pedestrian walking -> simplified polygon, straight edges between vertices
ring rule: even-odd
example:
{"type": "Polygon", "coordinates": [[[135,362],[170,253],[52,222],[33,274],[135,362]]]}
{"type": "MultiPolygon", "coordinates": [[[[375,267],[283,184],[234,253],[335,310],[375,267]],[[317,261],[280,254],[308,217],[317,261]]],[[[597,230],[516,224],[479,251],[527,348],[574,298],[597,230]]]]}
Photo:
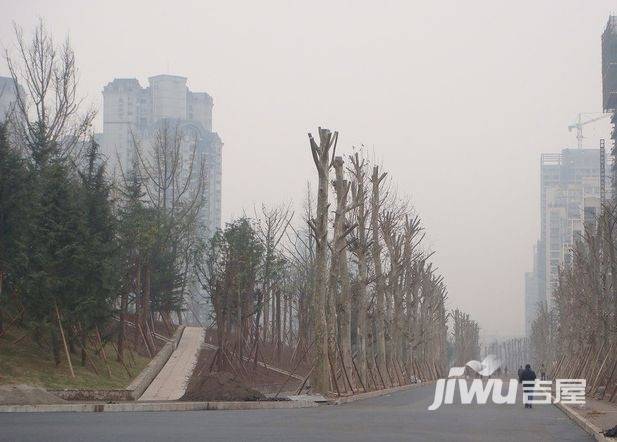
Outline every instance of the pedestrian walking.
{"type": "MultiPolygon", "coordinates": [[[[536,378],[536,374],[531,368],[530,364],[526,364],[525,369],[520,372],[519,377],[519,381],[523,386],[523,392],[533,390],[534,385],[536,378]],[[525,382],[530,383],[529,386],[526,387],[525,382]]],[[[525,403],[525,408],[532,408],[532,403],[525,403]]],[[[533,400],[533,396],[529,396],[529,400],[531,401],[533,400]]],[[[525,398],[525,394],[523,397],[525,398]]]]}

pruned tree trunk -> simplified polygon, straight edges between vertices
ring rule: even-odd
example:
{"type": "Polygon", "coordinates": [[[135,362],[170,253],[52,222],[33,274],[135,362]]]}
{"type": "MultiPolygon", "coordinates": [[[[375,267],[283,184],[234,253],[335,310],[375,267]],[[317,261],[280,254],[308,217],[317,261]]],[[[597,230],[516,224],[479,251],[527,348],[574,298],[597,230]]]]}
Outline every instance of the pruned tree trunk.
{"type": "Polygon", "coordinates": [[[351,341],[351,284],[349,275],[347,251],[347,236],[355,226],[350,226],[347,221],[346,213],[350,208],[346,205],[351,183],[344,178],[343,157],[336,157],[334,163],[335,174],[336,178],[334,184],[337,202],[334,224],[334,245],[332,262],[338,262],[333,269],[340,285],[340,293],[337,299],[337,306],[338,328],[343,367],[351,384],[351,388],[355,388],[352,366],[351,341]]]}
{"type": "Polygon", "coordinates": [[[385,173],[379,175],[379,166],[374,166],[371,178],[372,187],[371,210],[372,250],[373,263],[375,275],[375,289],[376,293],[375,300],[375,342],[377,367],[383,377],[387,372],[386,359],[385,324],[386,294],[384,276],[382,271],[381,250],[379,230],[379,215],[381,204],[380,185],[386,175],[385,173]]]}
{"type": "Polygon", "coordinates": [[[328,335],[326,313],[326,302],[328,294],[328,271],[327,267],[328,251],[328,182],[331,165],[330,152],[334,155],[338,136],[337,132],[333,133],[326,129],[319,128],[319,145],[315,141],[313,136],[309,133],[310,147],[314,162],[318,172],[318,187],[316,217],[309,222],[316,242],[315,251],[315,267],[313,300],[314,332],[315,342],[313,352],[313,367],[311,383],[313,390],[320,393],[327,393],[330,388],[328,349],[328,335]]]}
{"type": "Polygon", "coordinates": [[[369,339],[370,334],[367,328],[367,313],[368,297],[367,293],[368,277],[367,257],[369,247],[367,235],[367,221],[368,215],[366,207],[366,182],[365,163],[356,152],[350,159],[353,166],[351,170],[354,180],[352,186],[352,205],[354,209],[354,218],[357,225],[353,251],[357,259],[357,302],[358,306],[357,321],[357,364],[359,375],[366,386],[369,382],[367,367],[369,339]]]}

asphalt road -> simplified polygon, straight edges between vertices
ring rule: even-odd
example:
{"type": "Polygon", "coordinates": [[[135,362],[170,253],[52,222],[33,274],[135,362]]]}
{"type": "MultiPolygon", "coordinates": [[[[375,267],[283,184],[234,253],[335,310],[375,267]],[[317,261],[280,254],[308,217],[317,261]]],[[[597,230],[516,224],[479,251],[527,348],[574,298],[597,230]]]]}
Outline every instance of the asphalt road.
{"type": "Polygon", "coordinates": [[[586,434],[553,405],[535,406],[532,410],[524,409],[522,405],[446,405],[433,412],[427,410],[433,399],[434,386],[430,385],[375,398],[334,407],[329,406],[307,409],[184,412],[168,413],[64,413],[0,414],[0,441],[228,441],[367,441],[549,441],[594,441],[592,437],[586,434]]]}

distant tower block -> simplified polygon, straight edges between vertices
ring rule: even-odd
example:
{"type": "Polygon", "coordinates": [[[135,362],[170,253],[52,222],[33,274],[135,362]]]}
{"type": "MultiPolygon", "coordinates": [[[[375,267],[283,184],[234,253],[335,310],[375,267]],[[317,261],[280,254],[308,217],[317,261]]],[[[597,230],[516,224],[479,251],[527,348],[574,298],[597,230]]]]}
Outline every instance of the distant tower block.
{"type": "Polygon", "coordinates": [[[602,78],[603,100],[603,109],[606,111],[612,111],[617,109],[617,16],[610,16],[605,29],[602,35],[602,78]]]}

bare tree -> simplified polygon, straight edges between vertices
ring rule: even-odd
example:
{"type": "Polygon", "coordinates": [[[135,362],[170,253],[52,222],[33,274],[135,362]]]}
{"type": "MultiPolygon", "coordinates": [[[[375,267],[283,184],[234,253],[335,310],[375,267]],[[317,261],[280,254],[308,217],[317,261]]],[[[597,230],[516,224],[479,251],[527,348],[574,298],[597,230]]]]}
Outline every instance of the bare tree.
{"type": "Polygon", "coordinates": [[[268,332],[271,328],[270,317],[270,305],[274,299],[276,303],[276,333],[273,333],[277,350],[277,360],[280,355],[282,340],[280,299],[281,291],[277,289],[276,296],[273,296],[277,250],[281,241],[284,237],[293,218],[293,212],[287,207],[279,207],[269,208],[262,204],[260,215],[255,210],[255,217],[259,220],[257,224],[257,231],[263,245],[264,253],[261,281],[261,289],[258,293],[255,324],[255,332],[253,336],[254,363],[257,364],[257,357],[259,349],[260,335],[263,340],[267,340],[268,332]]]}
{"type": "Polygon", "coordinates": [[[458,366],[464,366],[469,361],[479,359],[480,355],[479,336],[479,326],[476,321],[472,320],[468,314],[457,309],[452,314],[453,328],[454,363],[458,366]]]}
{"type": "Polygon", "coordinates": [[[407,216],[405,222],[404,230],[403,253],[402,263],[403,271],[403,287],[405,298],[405,310],[406,312],[405,325],[402,335],[404,340],[403,349],[404,359],[407,373],[413,373],[413,364],[415,337],[416,314],[419,296],[418,290],[420,275],[418,270],[424,265],[425,260],[416,252],[419,242],[423,239],[417,240],[417,236],[421,233],[420,220],[418,216],[412,217],[407,216]]]}
{"type": "Polygon", "coordinates": [[[12,113],[11,122],[17,135],[37,164],[43,164],[53,157],[66,158],[90,128],[95,112],[91,109],[83,115],[79,115],[83,100],[78,97],[78,72],[75,61],[75,56],[68,39],[60,47],[56,44],[41,19],[35,28],[31,41],[27,42],[20,27],[14,25],[16,40],[16,55],[12,56],[8,50],[5,51],[5,57],[10,74],[15,84],[16,96],[15,112],[12,113]]]}
{"type": "Polygon", "coordinates": [[[386,360],[386,352],[385,329],[386,290],[384,276],[382,270],[382,261],[380,240],[379,217],[380,210],[384,197],[380,191],[380,186],[387,174],[385,173],[379,174],[379,166],[374,165],[371,179],[372,188],[371,207],[372,250],[373,263],[375,275],[375,290],[376,296],[375,307],[375,323],[376,355],[377,367],[383,377],[387,373],[386,360]]]}
{"type": "MultiPolygon", "coordinates": [[[[205,227],[201,221],[200,216],[205,203],[205,158],[197,152],[197,140],[187,139],[179,126],[164,120],[155,133],[152,141],[143,146],[141,139],[133,138],[137,166],[142,180],[148,206],[154,209],[152,241],[148,246],[148,250],[143,252],[138,265],[134,267],[133,280],[141,280],[135,293],[137,297],[137,323],[146,337],[149,346],[154,350],[154,343],[152,338],[154,313],[151,309],[154,300],[152,290],[153,271],[156,267],[155,262],[163,257],[167,260],[165,265],[172,266],[175,277],[170,278],[163,286],[155,287],[158,291],[158,309],[165,322],[171,323],[172,309],[177,307],[179,297],[183,306],[190,296],[198,296],[198,277],[193,264],[194,252],[197,242],[205,227]]],[[[180,309],[175,311],[180,319],[180,309]]]]}

